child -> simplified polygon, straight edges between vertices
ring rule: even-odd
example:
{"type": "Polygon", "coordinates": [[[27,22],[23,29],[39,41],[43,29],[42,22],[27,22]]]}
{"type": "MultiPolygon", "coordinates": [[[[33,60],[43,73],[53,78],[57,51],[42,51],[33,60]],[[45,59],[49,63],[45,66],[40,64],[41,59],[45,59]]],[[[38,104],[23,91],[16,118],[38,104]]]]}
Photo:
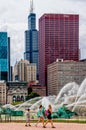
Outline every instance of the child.
{"type": "Polygon", "coordinates": [[[43,109],[44,109],[41,104],[39,107],[39,110],[37,114],[38,118],[38,121],[35,126],[37,127],[38,124],[41,120],[43,124],[43,128],[44,126],[44,116],[43,109]]]}
{"type": "Polygon", "coordinates": [[[25,126],[29,126],[27,124],[28,122],[30,127],[31,126],[30,123],[30,109],[27,109],[26,116],[26,122],[25,126]]]}

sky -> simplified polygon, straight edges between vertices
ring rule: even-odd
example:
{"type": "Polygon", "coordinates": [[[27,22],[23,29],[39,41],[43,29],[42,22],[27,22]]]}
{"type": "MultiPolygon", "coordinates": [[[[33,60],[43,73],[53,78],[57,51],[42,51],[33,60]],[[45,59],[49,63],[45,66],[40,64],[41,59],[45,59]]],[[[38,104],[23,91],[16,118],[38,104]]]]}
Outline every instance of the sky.
{"type": "MultiPolygon", "coordinates": [[[[8,32],[8,36],[10,36],[11,40],[11,65],[14,65],[16,62],[17,61],[24,58],[25,44],[24,33],[28,28],[28,18],[30,7],[30,0],[4,0],[0,0],[0,31],[6,31],[8,32]]],[[[86,0],[33,0],[34,2],[34,12],[36,13],[37,19],[36,25],[37,23],[37,30],[38,28],[38,19],[45,13],[50,13],[67,14],[79,14],[79,21],[80,19],[79,26],[79,46],[81,53],[81,59],[82,59],[86,58],[86,0]]]]}

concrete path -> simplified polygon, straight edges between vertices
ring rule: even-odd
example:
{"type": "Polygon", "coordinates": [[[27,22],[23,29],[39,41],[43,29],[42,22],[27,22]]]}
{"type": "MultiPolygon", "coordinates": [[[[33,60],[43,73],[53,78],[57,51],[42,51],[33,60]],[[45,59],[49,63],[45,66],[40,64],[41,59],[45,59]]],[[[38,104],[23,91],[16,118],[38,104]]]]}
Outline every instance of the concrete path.
{"type": "Polygon", "coordinates": [[[25,127],[25,124],[23,123],[0,123],[0,130],[45,130],[43,129],[50,130],[54,129],[57,130],[86,130],[86,124],[71,123],[54,123],[54,126],[57,128],[51,128],[50,124],[47,124],[47,128],[42,128],[42,124],[41,123],[37,126],[39,127],[35,127],[35,122],[33,125],[31,122],[31,127],[25,127]]]}

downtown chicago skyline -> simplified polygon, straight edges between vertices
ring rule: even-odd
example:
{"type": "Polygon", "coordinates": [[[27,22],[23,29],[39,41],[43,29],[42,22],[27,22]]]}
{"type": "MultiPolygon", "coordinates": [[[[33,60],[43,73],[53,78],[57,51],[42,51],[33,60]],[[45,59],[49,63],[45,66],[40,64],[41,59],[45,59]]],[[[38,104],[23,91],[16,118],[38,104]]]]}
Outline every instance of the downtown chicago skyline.
{"type": "MultiPolygon", "coordinates": [[[[5,1],[6,0],[2,0],[0,6],[0,30],[3,31],[7,31],[9,36],[11,37],[11,65],[14,65],[16,61],[17,60],[21,60],[19,59],[23,58],[23,54],[25,50],[24,49],[24,31],[27,30],[27,17],[29,13],[30,7],[30,0],[19,0],[17,1],[13,0],[9,0],[7,5],[5,1]],[[21,51],[18,51],[19,50],[21,51]]],[[[44,13],[48,13],[65,14],[79,14],[79,22],[80,26],[79,31],[79,47],[81,51],[81,59],[82,59],[86,58],[86,43],[85,45],[86,37],[85,39],[86,31],[86,26],[85,22],[86,20],[86,16],[85,12],[86,12],[85,4],[86,2],[82,0],[83,1],[77,0],[78,1],[70,0],[64,0],[58,1],[60,0],[54,0],[54,3],[53,0],[42,1],[38,0],[34,1],[34,12],[36,13],[37,19],[36,25],[38,30],[38,20],[44,13]]]]}
{"type": "MultiPolygon", "coordinates": [[[[43,19],[45,19],[44,23],[41,24],[40,19],[39,22],[39,44],[38,41],[38,33],[36,29],[36,15],[33,11],[29,13],[28,20],[28,30],[25,31],[25,49],[24,58],[28,60],[32,63],[37,63],[37,67],[38,65],[38,43],[39,45],[39,70],[41,74],[40,77],[42,81],[46,79],[44,77],[41,77],[41,75],[43,76],[45,72],[41,73],[41,70],[44,70],[46,73],[47,76],[47,72],[46,69],[47,65],[53,62],[57,59],[72,60],[78,61],[79,59],[79,17],[78,15],[70,14],[70,16],[67,15],[69,14],[57,14],[55,15],[54,13],[50,14],[48,18],[50,20],[46,20],[46,18],[43,19]],[[46,45],[48,47],[48,51],[46,47],[46,45]],[[48,34],[47,32],[48,30],[48,34]],[[48,54],[48,58],[47,56],[48,54]],[[43,47],[40,47],[41,46],[43,47]]],[[[41,85],[45,85],[48,83],[44,83],[41,85]]]]}

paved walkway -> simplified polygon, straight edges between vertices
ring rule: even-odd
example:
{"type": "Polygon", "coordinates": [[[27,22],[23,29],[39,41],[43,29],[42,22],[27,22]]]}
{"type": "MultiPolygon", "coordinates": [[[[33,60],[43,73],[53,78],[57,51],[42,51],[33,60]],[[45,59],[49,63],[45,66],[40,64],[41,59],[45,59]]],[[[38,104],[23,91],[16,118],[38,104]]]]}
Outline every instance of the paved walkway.
{"type": "Polygon", "coordinates": [[[57,130],[86,130],[86,124],[71,123],[54,123],[54,124],[56,128],[51,128],[49,123],[48,125],[47,123],[47,128],[42,128],[42,126],[40,123],[37,128],[36,126],[35,128],[35,124],[32,124],[31,122],[31,127],[25,127],[25,124],[23,123],[0,123],[0,130],[45,130],[43,129],[50,130],[54,129],[57,130]]]}

